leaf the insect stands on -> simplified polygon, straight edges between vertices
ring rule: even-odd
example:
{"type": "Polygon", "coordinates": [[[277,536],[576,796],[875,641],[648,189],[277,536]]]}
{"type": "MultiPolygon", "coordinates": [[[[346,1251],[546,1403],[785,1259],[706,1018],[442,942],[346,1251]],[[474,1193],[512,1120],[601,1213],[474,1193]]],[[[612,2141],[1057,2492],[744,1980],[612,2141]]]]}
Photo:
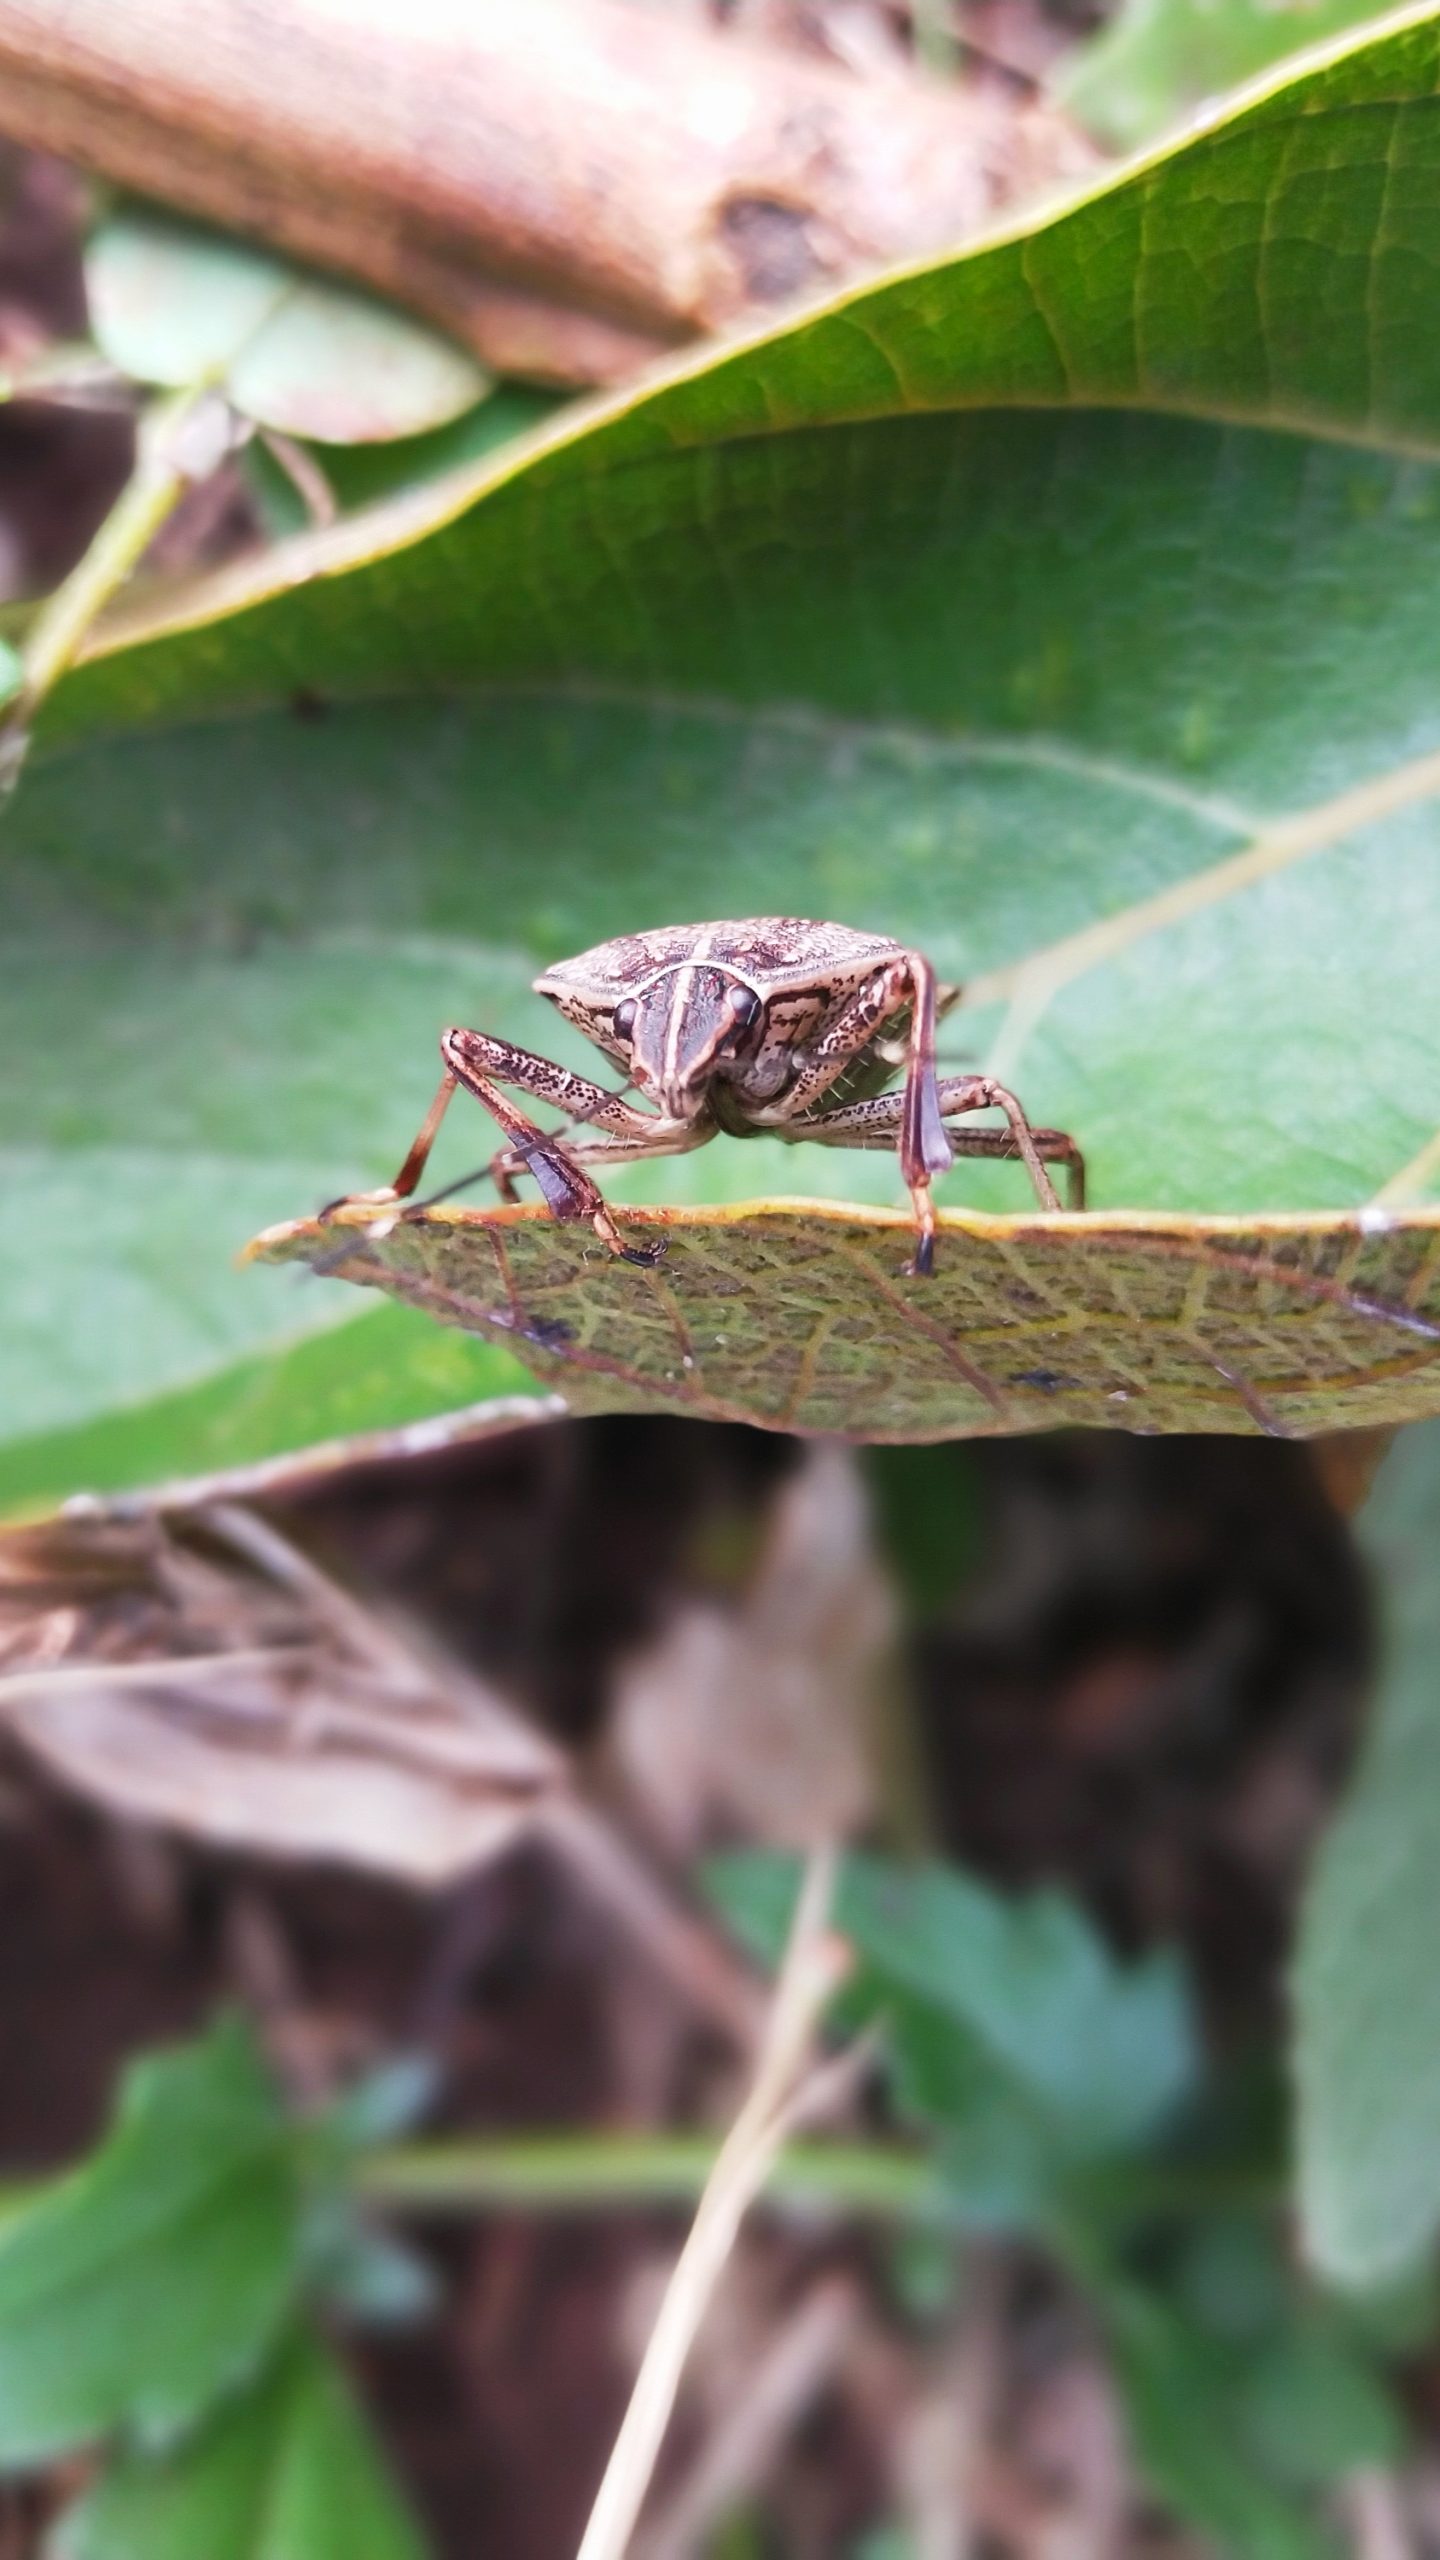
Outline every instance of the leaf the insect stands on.
{"type": "Polygon", "coordinates": [[[515,1353],[573,1411],[658,1411],[875,1441],[927,1441],[1082,1424],[1109,1430],[1221,1431],[1303,1436],[1348,1424],[1387,1424],[1440,1409],[1440,1214],[1240,1220],[1113,1214],[1071,1218],[940,1212],[933,1272],[919,1280],[906,1269],[914,1240],[904,1214],[785,1199],[689,1212],[632,1212],[617,1224],[647,1269],[598,1248],[587,1219],[558,1223],[527,1205],[484,1211],[447,1203],[393,1220],[352,1201],[332,1216],[267,1229],[249,1249],[256,1263],[306,1263],[326,1280],[378,1291],[515,1353]]]}

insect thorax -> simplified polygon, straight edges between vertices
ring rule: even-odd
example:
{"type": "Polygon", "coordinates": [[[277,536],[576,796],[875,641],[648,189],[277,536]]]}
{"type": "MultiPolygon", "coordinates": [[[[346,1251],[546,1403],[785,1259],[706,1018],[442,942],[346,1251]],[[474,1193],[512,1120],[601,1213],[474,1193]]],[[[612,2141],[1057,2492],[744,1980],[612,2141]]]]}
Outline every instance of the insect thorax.
{"type": "Polygon", "coordinates": [[[727,984],[748,989],[764,1011],[741,1056],[715,1058],[712,1081],[730,1087],[738,1104],[766,1105],[783,1092],[798,1053],[900,947],[890,938],[808,919],[760,918],[661,928],[603,943],[545,972],[535,983],[569,1021],[622,1066],[635,1067],[640,1090],[656,1090],[666,1063],[673,1073],[690,1053],[703,1056],[721,993],[727,984]],[[614,1027],[617,1010],[638,1028],[638,1050],[614,1027]]]}

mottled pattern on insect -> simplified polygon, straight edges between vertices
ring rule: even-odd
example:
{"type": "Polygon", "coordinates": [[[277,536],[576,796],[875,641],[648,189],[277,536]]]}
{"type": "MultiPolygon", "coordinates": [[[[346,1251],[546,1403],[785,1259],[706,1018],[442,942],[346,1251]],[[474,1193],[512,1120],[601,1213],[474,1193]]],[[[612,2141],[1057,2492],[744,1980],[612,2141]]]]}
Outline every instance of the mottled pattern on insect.
{"type": "Polygon", "coordinates": [[[445,1075],[430,1111],[391,1187],[361,1197],[382,1207],[408,1200],[422,1177],[444,1111],[459,1086],[481,1101],[507,1136],[489,1169],[502,1198],[512,1200],[517,1175],[533,1176],[553,1217],[589,1220],[608,1247],[634,1261],[654,1256],[626,1246],[587,1167],[689,1151],[720,1133],[895,1150],[916,1214],[915,1274],[933,1268],[935,1217],[930,1185],[959,1155],[1021,1158],[1044,1209],[1060,1207],[1046,1164],[1066,1164],[1072,1207],[1083,1205],[1083,1163],[1076,1143],[1065,1131],[1032,1128],[1014,1095],[985,1074],[939,1077],[935,1053],[936,1021],[960,991],[940,985],[924,955],[882,935],[784,916],[664,927],[609,941],[545,971],[534,985],[626,1075],[625,1087],[613,1091],[506,1041],[460,1027],[441,1034],[445,1075]],[[503,1088],[556,1108],[565,1116],[558,1131],[538,1128],[503,1088]],[[1004,1112],[1006,1127],[958,1129],[955,1121],[989,1107],[1004,1112]]]}

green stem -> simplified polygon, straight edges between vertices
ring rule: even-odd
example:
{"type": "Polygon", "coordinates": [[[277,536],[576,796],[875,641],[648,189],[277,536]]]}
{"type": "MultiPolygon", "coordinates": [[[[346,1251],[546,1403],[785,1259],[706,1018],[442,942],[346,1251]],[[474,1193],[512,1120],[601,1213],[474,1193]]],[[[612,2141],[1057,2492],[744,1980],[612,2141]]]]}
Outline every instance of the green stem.
{"type": "MultiPolygon", "coordinates": [[[[497,2140],[429,2141],[391,2148],[356,2163],[355,2190],[373,2203],[425,2212],[470,2212],[504,2205],[554,2211],[694,2201],[714,2164],[719,2142],[705,2135],[567,2136],[536,2135],[497,2140]]],[[[946,2218],[944,2195],[926,2159],[889,2146],[812,2142],[789,2145],[780,2155],[766,2189],[768,2203],[782,2208],[868,2215],[889,2219],[946,2218]]]]}
{"type": "MultiPolygon", "coordinates": [[[[502,2138],[438,2139],[391,2147],[357,2160],[352,2172],[354,2190],[369,2201],[409,2212],[461,2214],[506,2207],[556,2212],[694,2202],[716,2160],[718,2141],[700,2134],[560,2135],[537,2133],[502,2138]]],[[[895,2145],[816,2140],[791,2144],[781,2154],[765,2191],[774,2209],[953,2224],[958,2212],[927,2156],[895,2145]]],[[[1276,2208],[1276,2179],[1246,2165],[1169,2163],[1138,2160],[1095,2174],[1057,2223],[1119,2236],[1159,2217],[1191,2217],[1220,2209],[1264,2214],[1276,2208]]]]}
{"type": "Polygon", "coordinates": [[[200,404],[216,397],[211,385],[190,385],[156,402],[139,423],[135,464],[130,477],[78,565],[37,611],[22,648],[23,686],[1,721],[7,765],[16,770],[32,720],[50,690],[73,661],[94,621],[132,572],[183,494],[191,475],[184,466],[184,431],[200,404]]]}

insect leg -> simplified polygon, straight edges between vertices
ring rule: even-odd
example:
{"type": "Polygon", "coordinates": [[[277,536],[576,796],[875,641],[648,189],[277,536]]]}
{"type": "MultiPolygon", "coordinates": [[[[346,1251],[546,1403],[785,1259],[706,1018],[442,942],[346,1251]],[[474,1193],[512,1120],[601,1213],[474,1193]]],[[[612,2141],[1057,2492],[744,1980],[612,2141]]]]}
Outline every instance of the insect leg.
{"type": "Polygon", "coordinates": [[[624,1246],[600,1192],[555,1139],[526,1117],[499,1088],[503,1082],[568,1111],[571,1117],[595,1122],[632,1136],[651,1126],[646,1117],[601,1087],[548,1060],[506,1042],[454,1026],[442,1033],[441,1046],[446,1072],[430,1110],[393,1184],[380,1191],[354,1197],[380,1208],[411,1197],[420,1180],[446,1109],[456,1089],[462,1085],[498,1122],[510,1143],[495,1161],[500,1196],[514,1199],[512,1174],[523,1169],[534,1176],[551,1215],[564,1221],[588,1217],[604,1242],[627,1259],[649,1261],[652,1255],[624,1246]]]}
{"type": "Polygon", "coordinates": [[[934,970],[921,953],[906,954],[906,965],[912,996],[908,1063],[900,1100],[899,1167],[910,1193],[917,1220],[917,1240],[910,1268],[916,1276],[926,1276],[933,1270],[935,1217],[931,1188],[933,1177],[950,1169],[955,1154],[944,1125],[935,1062],[937,990],[934,970]]]}
{"type": "MultiPolygon", "coordinates": [[[[899,1093],[883,1095],[778,1126],[770,1133],[784,1137],[846,1147],[888,1149],[898,1145],[904,1098],[899,1093]]],[[[1069,1132],[1026,1124],[1041,1161],[1065,1163],[1069,1174],[1069,1209],[1083,1209],[1083,1156],[1069,1132]]],[[[947,1135],[956,1157],[1023,1161],[1022,1152],[1011,1129],[959,1129],[947,1126],[947,1135]]],[[[947,1117],[954,1106],[946,1102],[947,1083],[941,1080],[941,1106],[947,1117]]],[[[965,1109],[976,1107],[973,1101],[960,1106],[965,1109]]]]}
{"type": "Polygon", "coordinates": [[[353,1195],[343,1195],[327,1203],[318,1213],[322,1221],[343,1205],[387,1206],[409,1197],[418,1185],[448,1106],[457,1088],[457,1077],[448,1067],[434,1099],[402,1165],[390,1185],[353,1195]]]}
{"type": "MultiPolygon", "coordinates": [[[[877,970],[839,1009],[820,1033],[806,1042],[803,1061],[784,1091],[783,1102],[756,1115],[757,1125],[775,1127],[798,1112],[811,1110],[857,1060],[869,1050],[892,1075],[911,1057],[911,1026],[904,1018],[913,1011],[912,956],[903,953],[877,970]],[[897,1032],[887,1037],[884,1026],[898,1020],[897,1032]]],[[[953,1007],[961,991],[958,986],[935,983],[931,972],[935,1020],[953,1007]]]]}
{"type": "MultiPolygon", "coordinates": [[[[989,1075],[974,1075],[944,1080],[938,1087],[941,1107],[946,1117],[995,1106],[1004,1111],[1009,1124],[1007,1153],[1012,1152],[1024,1160],[1042,1208],[1058,1211],[1061,1203],[1045,1168],[1045,1160],[1064,1162],[1068,1170],[1069,1206],[1076,1211],[1084,1206],[1084,1158],[1077,1144],[1066,1131],[1034,1131],[1017,1097],[989,1075]]],[[[979,1152],[953,1133],[955,1145],[967,1153],[979,1152]]]]}
{"type": "Polygon", "coordinates": [[[646,1116],[605,1089],[551,1061],[507,1043],[460,1027],[442,1033],[441,1052],[455,1079],[488,1110],[510,1140],[495,1168],[502,1197],[513,1197],[512,1174],[523,1169],[534,1177],[552,1217],[564,1221],[586,1218],[608,1248],[628,1260],[649,1264],[657,1258],[656,1252],[625,1246],[598,1188],[580,1166],[569,1148],[530,1120],[501,1089],[503,1083],[566,1111],[572,1120],[583,1120],[632,1138],[652,1125],[646,1116]]]}
{"type": "Polygon", "coordinates": [[[570,1121],[637,1137],[653,1124],[649,1116],[608,1089],[551,1060],[494,1037],[463,1028],[449,1028],[441,1035],[441,1053],[451,1074],[478,1097],[478,1082],[497,1081],[564,1112],[570,1121]]]}
{"type": "MultiPolygon", "coordinates": [[[[1070,1208],[1084,1207],[1084,1170],[1082,1153],[1068,1132],[1047,1128],[1033,1128],[1015,1103],[1022,1128],[963,1130],[947,1127],[946,1138],[955,1156],[1025,1161],[1033,1176],[1043,1206],[1059,1209],[1059,1201],[1042,1167],[1046,1161],[1064,1162],[1069,1174],[1070,1208]]],[[[863,1148],[903,1148],[909,1099],[904,1091],[871,1098],[793,1120],[775,1132],[789,1139],[863,1148]]],[[[945,1119],[996,1103],[1003,1108],[1002,1089],[983,1077],[966,1077],[938,1082],[938,1106],[945,1119]]],[[[934,1217],[926,1183],[924,1201],[915,1199],[919,1236],[912,1269],[923,1274],[933,1266],[934,1217]]]]}

